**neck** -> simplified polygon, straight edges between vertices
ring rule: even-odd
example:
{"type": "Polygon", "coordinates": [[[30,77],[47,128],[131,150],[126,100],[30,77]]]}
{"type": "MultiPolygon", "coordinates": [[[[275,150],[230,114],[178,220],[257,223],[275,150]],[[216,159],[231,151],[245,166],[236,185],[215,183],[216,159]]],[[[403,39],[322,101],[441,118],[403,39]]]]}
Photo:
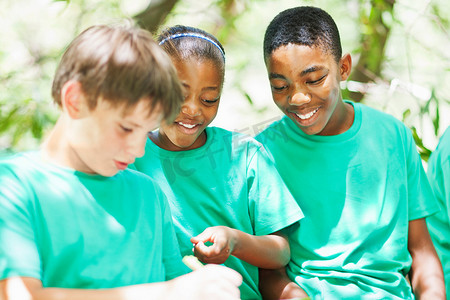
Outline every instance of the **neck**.
{"type": "Polygon", "coordinates": [[[326,128],[318,135],[336,135],[341,134],[349,130],[353,123],[354,119],[354,109],[351,104],[344,102],[341,98],[337,104],[333,114],[332,119],[330,119],[328,124],[326,128]]]}
{"type": "Polygon", "coordinates": [[[344,102],[341,100],[342,105],[341,106],[341,110],[339,122],[340,126],[339,125],[339,130],[337,134],[340,134],[345,132],[350,129],[354,121],[354,108],[351,104],[344,102]]]}
{"type": "Polygon", "coordinates": [[[66,129],[68,127],[67,120],[62,116],[61,116],[50,133],[41,146],[43,159],[51,163],[61,166],[76,169],[74,162],[77,156],[75,152],[70,145],[68,138],[68,133],[66,129]]]}

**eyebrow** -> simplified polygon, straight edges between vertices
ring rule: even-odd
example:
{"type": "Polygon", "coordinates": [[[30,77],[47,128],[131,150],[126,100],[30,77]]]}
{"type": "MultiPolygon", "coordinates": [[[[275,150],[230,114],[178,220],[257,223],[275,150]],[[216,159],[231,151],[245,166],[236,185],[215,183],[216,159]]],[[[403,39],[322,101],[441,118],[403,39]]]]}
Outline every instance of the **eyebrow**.
{"type": "MultiPolygon", "coordinates": [[[[206,87],[202,88],[202,91],[208,90],[212,90],[215,91],[220,89],[219,87],[213,86],[208,86],[210,87],[206,87]]],[[[183,87],[185,87],[189,89],[190,89],[190,85],[189,85],[186,83],[182,82],[183,87]]]]}
{"type": "Polygon", "coordinates": [[[214,91],[219,90],[219,87],[211,86],[210,87],[206,87],[202,89],[203,91],[206,90],[213,90],[214,91]]]}
{"type": "Polygon", "coordinates": [[[302,77],[310,73],[325,69],[323,66],[313,66],[309,67],[301,72],[300,75],[302,77]]]}
{"type": "MultiPolygon", "coordinates": [[[[323,66],[317,66],[316,65],[309,67],[301,72],[299,77],[302,77],[310,73],[316,72],[322,70],[326,68],[323,66]]],[[[269,79],[284,79],[286,78],[282,75],[277,73],[269,73],[269,79]]]]}
{"type": "Polygon", "coordinates": [[[269,73],[269,79],[285,79],[285,77],[283,75],[275,73],[269,73]]]}

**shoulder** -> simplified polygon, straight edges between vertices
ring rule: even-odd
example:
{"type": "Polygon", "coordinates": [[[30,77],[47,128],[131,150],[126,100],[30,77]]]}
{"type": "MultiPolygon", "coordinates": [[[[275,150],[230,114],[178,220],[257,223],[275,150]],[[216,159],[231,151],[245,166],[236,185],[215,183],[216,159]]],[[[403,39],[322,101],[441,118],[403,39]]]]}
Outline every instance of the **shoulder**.
{"type": "Polygon", "coordinates": [[[437,147],[437,150],[445,152],[450,154],[450,126],[449,126],[439,140],[439,143],[437,147]]]}
{"type": "MultiPolygon", "coordinates": [[[[32,202],[34,198],[32,191],[34,187],[44,187],[46,180],[42,180],[46,175],[47,170],[39,167],[31,157],[29,157],[28,153],[20,153],[4,158],[0,159],[0,199],[6,199],[9,204],[8,207],[27,207],[28,203],[32,202]]],[[[2,205],[6,205],[5,201],[2,205]]]]}
{"type": "Polygon", "coordinates": [[[29,172],[33,170],[35,171],[32,173],[41,173],[45,171],[41,168],[35,165],[35,156],[37,156],[37,152],[22,152],[24,153],[19,153],[0,158],[0,175],[5,176],[11,176],[20,177],[33,172],[29,172]]]}
{"type": "Polygon", "coordinates": [[[429,166],[434,165],[438,166],[443,169],[444,167],[444,163],[450,160],[450,126],[449,126],[439,140],[439,142],[435,150],[431,154],[429,161],[429,166]]]}
{"type": "Polygon", "coordinates": [[[241,151],[245,149],[257,149],[261,147],[261,143],[251,136],[247,134],[239,132],[231,131],[222,128],[216,127],[209,127],[210,132],[214,132],[216,142],[221,142],[230,143],[230,145],[233,150],[237,150],[241,151]]]}
{"type": "Polygon", "coordinates": [[[360,103],[353,103],[355,109],[360,109],[362,117],[362,126],[376,132],[387,134],[391,136],[399,135],[403,139],[408,139],[408,137],[412,137],[412,133],[410,129],[401,121],[393,116],[387,113],[360,103]]]}
{"type": "Polygon", "coordinates": [[[272,119],[270,124],[266,126],[262,126],[264,125],[262,124],[261,128],[258,129],[259,133],[256,135],[256,139],[260,141],[260,138],[265,136],[270,135],[274,132],[282,130],[287,126],[286,122],[288,118],[286,116],[283,116],[272,119]]]}
{"type": "MultiPolygon", "coordinates": [[[[389,125],[393,126],[402,127],[406,127],[402,122],[393,116],[387,113],[372,107],[359,103],[353,103],[354,107],[361,110],[365,122],[369,121],[372,122],[380,122],[382,121],[389,125]]],[[[382,125],[384,124],[379,124],[382,125]]]]}
{"type": "Polygon", "coordinates": [[[299,140],[303,140],[301,130],[286,116],[282,116],[282,117],[274,121],[260,133],[255,137],[259,142],[261,142],[268,151],[272,151],[273,147],[277,148],[281,145],[289,145],[297,143],[299,140]]]}
{"type": "Polygon", "coordinates": [[[149,176],[141,172],[131,168],[128,168],[120,172],[115,176],[118,177],[122,180],[127,182],[127,184],[130,184],[135,186],[139,186],[143,185],[148,186],[157,186],[156,182],[149,176]]]}

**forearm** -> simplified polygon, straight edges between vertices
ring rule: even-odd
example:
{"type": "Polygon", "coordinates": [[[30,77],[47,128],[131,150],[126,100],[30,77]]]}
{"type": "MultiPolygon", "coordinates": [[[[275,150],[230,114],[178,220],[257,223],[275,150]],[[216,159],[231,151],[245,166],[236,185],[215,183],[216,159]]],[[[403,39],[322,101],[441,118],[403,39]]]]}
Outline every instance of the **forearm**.
{"type": "Polygon", "coordinates": [[[270,270],[264,269],[259,269],[259,275],[260,279],[259,284],[259,289],[264,300],[294,299],[300,299],[304,298],[308,296],[304,290],[299,287],[296,283],[290,280],[286,273],[285,268],[275,269],[270,270]]]}
{"type": "Polygon", "coordinates": [[[418,259],[413,258],[413,262],[410,273],[411,280],[411,284],[414,293],[417,299],[445,299],[445,286],[443,276],[442,268],[439,259],[432,259],[430,258],[422,259],[420,263],[415,263],[414,260],[417,262],[418,259]]]}
{"type": "MultiPolygon", "coordinates": [[[[130,286],[132,287],[127,287],[111,289],[97,290],[69,289],[49,288],[41,289],[33,293],[33,300],[106,300],[124,300],[133,299],[140,300],[149,299],[148,286],[130,286]]],[[[163,299],[162,295],[164,295],[164,288],[163,284],[152,284],[152,299],[163,299]]]]}
{"type": "Polygon", "coordinates": [[[290,261],[290,250],[288,240],[283,236],[276,234],[261,236],[256,236],[248,234],[238,230],[234,230],[236,242],[233,250],[232,255],[257,267],[267,269],[274,269],[283,267],[290,261]]]}
{"type": "Polygon", "coordinates": [[[43,288],[39,280],[31,278],[12,278],[2,283],[2,287],[4,298],[0,299],[13,300],[100,300],[140,300],[149,299],[151,294],[151,299],[164,299],[170,289],[170,282],[146,284],[109,289],[78,289],[56,288],[43,288]]]}
{"type": "Polygon", "coordinates": [[[424,219],[417,219],[419,220],[410,221],[409,226],[408,249],[412,258],[412,262],[410,274],[411,280],[411,285],[414,293],[417,299],[445,299],[445,287],[442,267],[433,245],[427,229],[426,224],[424,219]]]}

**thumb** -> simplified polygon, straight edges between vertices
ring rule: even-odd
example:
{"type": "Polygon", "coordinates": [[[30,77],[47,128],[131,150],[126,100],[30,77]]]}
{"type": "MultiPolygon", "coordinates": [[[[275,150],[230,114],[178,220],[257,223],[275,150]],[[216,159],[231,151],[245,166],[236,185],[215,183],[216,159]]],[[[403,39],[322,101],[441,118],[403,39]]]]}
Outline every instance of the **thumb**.
{"type": "Polygon", "coordinates": [[[204,242],[211,241],[211,235],[208,229],[207,229],[198,235],[190,239],[191,243],[196,244],[200,242],[204,242]]]}

